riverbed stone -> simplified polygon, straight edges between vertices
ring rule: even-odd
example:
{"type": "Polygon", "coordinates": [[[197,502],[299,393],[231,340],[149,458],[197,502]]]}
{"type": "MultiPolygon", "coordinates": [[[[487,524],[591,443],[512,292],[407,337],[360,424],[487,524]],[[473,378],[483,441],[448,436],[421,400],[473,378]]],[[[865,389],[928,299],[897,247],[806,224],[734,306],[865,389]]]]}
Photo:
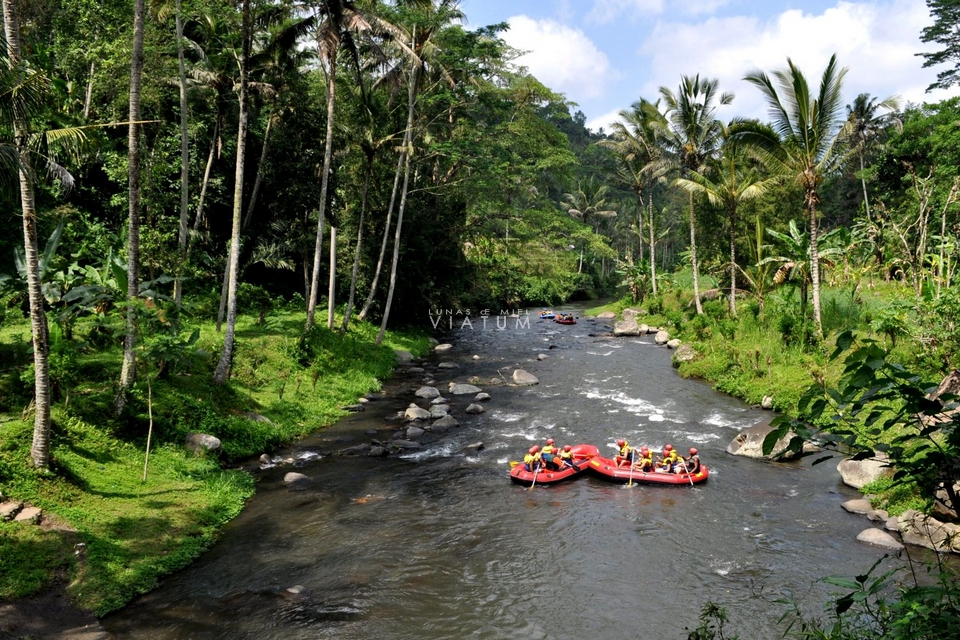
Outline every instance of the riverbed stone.
{"type": "Polygon", "coordinates": [[[883,548],[893,550],[898,550],[902,549],[904,545],[897,540],[889,533],[880,529],[871,527],[863,531],[857,536],[857,540],[883,548]]]}
{"type": "Polygon", "coordinates": [[[10,501],[0,504],[0,520],[7,521],[12,519],[15,515],[23,507],[23,503],[19,501],[10,501]]]}
{"type": "Polygon", "coordinates": [[[457,427],[460,423],[456,419],[449,415],[447,415],[435,421],[431,426],[435,431],[438,427],[441,428],[448,428],[446,429],[457,427]]]}
{"type": "Polygon", "coordinates": [[[371,446],[367,454],[370,457],[382,457],[386,456],[388,452],[384,447],[377,445],[371,446]]]}
{"type": "Polygon", "coordinates": [[[673,355],[672,360],[673,365],[676,366],[682,363],[692,361],[696,359],[698,355],[695,349],[688,343],[684,343],[678,347],[673,355]]]}
{"type": "Polygon", "coordinates": [[[484,450],[485,446],[484,446],[483,442],[478,442],[474,443],[468,444],[463,447],[463,451],[469,451],[478,452],[484,450]]]}
{"type": "Polygon", "coordinates": [[[355,413],[365,411],[365,407],[363,403],[357,403],[355,404],[345,405],[341,407],[342,410],[355,413]]]}
{"type": "Polygon", "coordinates": [[[458,369],[459,365],[453,362],[442,362],[437,365],[438,369],[458,369]]]}
{"type": "Polygon", "coordinates": [[[597,315],[598,319],[608,320],[616,318],[616,313],[610,311],[606,311],[597,315]]]}
{"type": "Polygon", "coordinates": [[[310,477],[298,472],[287,472],[284,476],[283,480],[290,490],[297,490],[304,489],[312,485],[313,481],[310,477]]]}
{"type": "Polygon", "coordinates": [[[422,428],[415,426],[409,426],[406,431],[406,439],[413,440],[422,436],[426,432],[422,428]]]}
{"type": "Polygon", "coordinates": [[[666,346],[671,349],[675,349],[679,348],[681,344],[681,339],[675,338],[667,341],[666,346]]]}
{"type": "Polygon", "coordinates": [[[890,464],[889,456],[881,452],[876,452],[873,457],[861,460],[845,459],[838,464],[837,468],[842,480],[847,485],[858,489],[881,478],[892,476],[894,471],[890,464]]]}
{"type": "Polygon", "coordinates": [[[481,414],[485,412],[485,408],[481,405],[476,403],[471,403],[465,408],[465,413],[470,414],[481,414]]]}
{"type": "Polygon", "coordinates": [[[221,441],[217,438],[208,434],[190,432],[186,436],[185,445],[188,450],[198,453],[213,451],[220,449],[221,445],[221,441]]]}
{"type": "Polygon", "coordinates": [[[932,517],[913,510],[908,510],[901,514],[898,520],[899,530],[904,543],[921,546],[942,553],[950,552],[955,553],[960,553],[960,525],[942,522],[932,517]]]}
{"type": "Polygon", "coordinates": [[[635,318],[628,320],[622,320],[615,323],[613,331],[614,336],[640,336],[640,330],[637,322],[635,318]]]}
{"type": "Polygon", "coordinates": [[[450,383],[449,392],[453,395],[459,395],[476,394],[483,390],[473,384],[454,383],[450,383]]]}
{"type": "Polygon", "coordinates": [[[398,439],[390,441],[390,445],[401,449],[408,450],[412,450],[422,448],[422,444],[411,440],[398,439]]]}
{"type": "Polygon", "coordinates": [[[869,500],[861,498],[862,499],[854,499],[846,501],[841,505],[844,510],[854,514],[866,515],[874,510],[869,500]]]}
{"type": "Polygon", "coordinates": [[[404,417],[407,421],[422,420],[430,419],[430,412],[420,407],[415,404],[411,404],[404,412],[404,417]]]}
{"type": "Polygon", "coordinates": [[[726,450],[730,454],[759,459],[776,459],[782,455],[782,459],[789,459],[793,455],[786,451],[789,443],[794,434],[791,430],[774,445],[773,449],[769,455],[763,455],[763,441],[772,430],[769,419],[740,432],[728,446],[726,450]]]}
{"type": "Polygon", "coordinates": [[[656,333],[654,338],[654,342],[659,345],[665,345],[670,339],[668,331],[661,330],[656,333]]]}
{"type": "Polygon", "coordinates": [[[481,392],[476,395],[473,400],[475,402],[480,402],[489,401],[491,398],[490,394],[485,392],[481,392]]]}
{"type": "Polygon", "coordinates": [[[548,359],[549,357],[548,355],[541,353],[540,352],[537,356],[537,360],[540,361],[542,361],[548,359]]]}
{"type": "Polygon", "coordinates": [[[489,379],[486,384],[492,386],[498,386],[504,384],[504,380],[503,379],[498,377],[494,377],[494,378],[489,379]]]}
{"type": "Polygon", "coordinates": [[[436,387],[430,386],[421,386],[415,393],[416,396],[421,398],[428,399],[433,399],[441,396],[440,391],[436,387]]]}
{"type": "Polygon", "coordinates": [[[439,396],[431,400],[431,405],[436,405],[445,404],[448,402],[447,399],[442,396],[439,396]]]}
{"type": "Polygon", "coordinates": [[[443,343],[435,346],[434,348],[434,352],[439,353],[444,353],[450,351],[453,347],[453,345],[449,343],[443,343]]]}
{"type": "Polygon", "coordinates": [[[406,369],[406,372],[410,374],[418,374],[425,373],[425,369],[422,367],[417,366],[413,366],[406,369]]]}
{"type": "Polygon", "coordinates": [[[398,363],[403,364],[408,364],[413,362],[414,358],[413,354],[406,350],[401,350],[399,349],[395,351],[396,358],[398,363]]]}
{"type": "Polygon", "coordinates": [[[448,414],[450,409],[450,405],[437,405],[432,407],[430,411],[430,415],[431,419],[438,419],[444,417],[448,414]]]}
{"type": "Polygon", "coordinates": [[[539,384],[539,381],[536,376],[522,369],[517,369],[513,371],[512,378],[514,384],[521,386],[530,386],[539,384]]]}

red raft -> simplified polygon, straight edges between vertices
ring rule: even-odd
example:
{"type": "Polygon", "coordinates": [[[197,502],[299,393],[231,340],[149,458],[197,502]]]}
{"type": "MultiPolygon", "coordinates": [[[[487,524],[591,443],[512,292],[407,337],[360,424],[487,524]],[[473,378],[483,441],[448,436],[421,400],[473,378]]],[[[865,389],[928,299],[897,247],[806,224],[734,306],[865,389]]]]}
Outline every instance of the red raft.
{"type": "Polygon", "coordinates": [[[596,474],[608,480],[620,482],[631,482],[635,483],[688,486],[705,482],[709,477],[709,469],[701,464],[700,471],[694,474],[680,473],[682,474],[649,472],[632,470],[628,467],[618,467],[614,461],[598,455],[590,459],[587,466],[596,474]]]}
{"type": "MultiPolygon", "coordinates": [[[[572,447],[573,459],[573,467],[565,467],[561,470],[557,471],[542,468],[536,474],[536,484],[553,484],[578,475],[585,470],[591,459],[600,454],[597,447],[589,444],[580,444],[572,447]]],[[[534,485],[534,472],[527,471],[523,463],[519,463],[510,470],[510,477],[514,482],[529,485],[534,485]]]]}

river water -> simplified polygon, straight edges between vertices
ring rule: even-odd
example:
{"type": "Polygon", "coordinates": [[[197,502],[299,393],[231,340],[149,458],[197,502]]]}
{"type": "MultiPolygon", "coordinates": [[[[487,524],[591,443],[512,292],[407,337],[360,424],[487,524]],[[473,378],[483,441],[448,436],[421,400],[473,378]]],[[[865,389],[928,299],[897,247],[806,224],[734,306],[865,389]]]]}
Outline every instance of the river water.
{"type": "Polygon", "coordinates": [[[390,439],[402,425],[392,418],[412,401],[425,373],[405,373],[389,384],[384,398],[282,453],[315,482],[303,491],[291,491],[281,482],[290,464],[259,471],[258,492],[241,515],[227,527],[221,541],[191,566],[102,623],[117,638],[170,639],[408,639],[487,638],[555,639],[594,636],[612,640],[646,637],[685,638],[708,599],[725,606],[731,619],[726,632],[747,639],[781,637],[783,599],[796,601],[807,611],[820,614],[831,590],[819,580],[826,576],[863,574],[884,552],[854,540],[868,521],[842,511],[840,504],[858,494],[840,483],[835,464],[768,463],[731,456],[724,451],[738,431],[771,416],[676,374],[670,364],[670,351],[643,338],[607,338],[605,322],[588,318],[571,327],[530,318],[494,318],[450,331],[440,337],[454,349],[423,364],[442,392],[450,381],[504,377],[520,366],[540,378],[537,386],[478,385],[493,396],[481,416],[462,413],[471,396],[449,397],[460,427],[441,435],[426,434],[423,449],[381,459],[326,454],[358,443],[390,439]],[[508,480],[509,461],[550,436],[561,444],[592,443],[611,456],[618,436],[635,445],[696,447],[711,471],[709,482],[695,487],[625,486],[590,477],[532,490],[508,480]],[[464,451],[465,444],[484,442],[482,452],[464,451]],[[297,584],[307,590],[297,597],[284,592],[297,584]],[[436,369],[440,361],[456,363],[457,369],[436,369]]]}

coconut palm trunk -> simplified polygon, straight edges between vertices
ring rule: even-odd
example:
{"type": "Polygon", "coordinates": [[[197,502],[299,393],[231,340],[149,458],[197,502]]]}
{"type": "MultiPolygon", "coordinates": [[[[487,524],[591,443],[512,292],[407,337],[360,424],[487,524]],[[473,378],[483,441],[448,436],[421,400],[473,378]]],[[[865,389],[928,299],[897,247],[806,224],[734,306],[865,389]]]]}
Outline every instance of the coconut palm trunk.
{"type": "Polygon", "coordinates": [[[341,333],[345,333],[348,328],[355,300],[356,287],[363,241],[365,217],[367,206],[367,201],[372,171],[372,158],[368,157],[364,180],[364,184],[361,199],[361,207],[359,215],[357,240],[355,248],[354,263],[352,267],[348,301],[345,310],[343,322],[341,328],[341,333]]]}
{"type": "Polygon", "coordinates": [[[694,196],[690,193],[689,200],[689,214],[690,236],[690,255],[692,271],[694,300],[696,309],[698,315],[703,315],[703,310],[699,290],[699,276],[698,263],[696,249],[696,230],[694,208],[694,196]]]}
{"type": "Polygon", "coordinates": [[[652,292],[654,296],[658,295],[658,291],[656,273],[655,236],[654,221],[653,191],[652,189],[648,200],[649,212],[648,218],[649,222],[649,249],[651,276],[652,292]]]}
{"type": "Polygon", "coordinates": [[[408,108],[407,125],[404,138],[404,172],[403,183],[397,217],[390,277],[390,282],[381,325],[376,340],[377,345],[381,344],[384,336],[395,290],[403,217],[408,193],[409,179],[411,163],[416,90],[416,86],[418,78],[418,66],[414,65],[411,70],[408,88],[408,108]]]}
{"type": "MultiPolygon", "coordinates": [[[[189,121],[187,95],[185,61],[183,43],[183,28],[181,16],[181,1],[177,0],[175,20],[179,71],[181,156],[181,191],[178,242],[179,251],[183,259],[181,269],[185,261],[187,244],[189,207],[189,121]]],[[[182,296],[182,274],[178,274],[174,284],[174,303],[180,307],[182,296]]]]}
{"type": "Polygon", "coordinates": [[[115,410],[118,415],[124,411],[127,393],[132,389],[135,380],[136,370],[135,356],[137,315],[135,302],[139,295],[140,211],[141,192],[140,181],[140,146],[141,90],[144,59],[145,0],[134,0],[134,31],[130,81],[128,141],[129,148],[128,185],[128,206],[127,277],[128,283],[126,309],[126,321],[123,359],[119,389],[115,400],[115,410]]]}
{"type": "Polygon", "coordinates": [[[385,258],[385,254],[389,239],[389,232],[391,227],[393,211],[397,194],[399,190],[400,181],[403,171],[405,154],[401,152],[398,161],[389,205],[377,264],[368,294],[364,305],[358,317],[362,322],[366,318],[372,305],[377,290],[380,274],[382,271],[385,258]]]}
{"type": "Polygon", "coordinates": [[[250,0],[242,0],[242,50],[240,60],[240,81],[239,114],[236,163],[230,253],[228,260],[230,267],[227,308],[227,316],[223,350],[214,374],[214,382],[219,385],[224,384],[229,377],[234,347],[237,310],[237,281],[238,273],[243,190],[243,182],[248,121],[248,65],[251,35],[250,0]]]}
{"type": "MultiPolygon", "coordinates": [[[[24,241],[24,252],[26,267],[34,359],[34,430],[31,451],[32,462],[37,468],[46,469],[49,465],[50,425],[49,348],[47,322],[43,306],[44,302],[41,290],[34,183],[34,176],[28,154],[29,123],[21,110],[15,110],[13,122],[16,148],[20,157],[19,181],[24,241]]],[[[19,18],[15,0],[3,0],[3,13],[8,57],[10,68],[14,68],[21,64],[21,50],[19,32],[19,18]]]]}
{"type": "Polygon", "coordinates": [[[322,257],[323,230],[325,217],[329,179],[329,175],[332,158],[333,134],[336,93],[336,50],[328,60],[327,79],[327,116],[325,146],[323,166],[321,180],[321,188],[318,219],[318,225],[315,245],[310,294],[307,311],[306,330],[310,330],[314,323],[314,319],[319,293],[319,276],[322,257]]]}

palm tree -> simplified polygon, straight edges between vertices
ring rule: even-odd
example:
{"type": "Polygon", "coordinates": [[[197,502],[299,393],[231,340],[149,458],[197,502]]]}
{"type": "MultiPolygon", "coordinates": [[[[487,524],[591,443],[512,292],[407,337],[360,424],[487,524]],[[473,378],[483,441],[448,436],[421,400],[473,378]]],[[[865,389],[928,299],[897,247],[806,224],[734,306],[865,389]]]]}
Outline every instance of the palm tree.
{"type": "Polygon", "coordinates": [[[381,344],[387,325],[395,289],[403,218],[409,187],[416,105],[420,82],[431,72],[447,78],[445,71],[436,58],[438,52],[435,37],[448,25],[463,18],[463,14],[458,8],[459,0],[429,0],[408,0],[402,4],[414,9],[409,24],[396,26],[394,42],[400,47],[409,67],[405,72],[401,66],[394,67],[386,77],[406,75],[407,81],[407,120],[401,154],[403,165],[403,183],[401,188],[395,233],[389,286],[381,325],[375,344],[381,344]]]}
{"type": "MultiPolygon", "coordinates": [[[[617,211],[608,209],[607,194],[610,186],[604,185],[597,188],[591,182],[585,186],[580,182],[576,191],[562,194],[569,215],[588,224],[592,224],[594,235],[598,234],[600,225],[603,220],[617,217],[617,211]]],[[[582,273],[584,247],[581,245],[578,273],[582,273]]]]}
{"type": "MultiPolygon", "coordinates": [[[[773,277],[774,284],[794,283],[799,287],[801,316],[805,316],[806,308],[812,283],[813,246],[811,240],[811,234],[800,229],[795,220],[790,220],[788,233],[782,233],[768,228],[766,233],[778,241],[779,255],[766,257],[759,261],[760,266],[773,263],[780,265],[773,277]]],[[[826,257],[843,254],[843,247],[829,246],[820,252],[820,257],[826,257]]],[[[823,235],[821,241],[829,245],[832,238],[838,234],[836,229],[823,235]]]]}
{"type": "Polygon", "coordinates": [[[337,57],[341,50],[348,51],[359,68],[357,50],[351,31],[371,28],[369,24],[356,8],[355,3],[350,0],[321,0],[320,4],[323,17],[319,22],[316,35],[318,52],[327,83],[327,118],[318,220],[310,294],[307,310],[306,330],[313,326],[315,311],[319,294],[319,277],[330,168],[332,156],[335,112],[337,57]]]}
{"type": "MultiPolygon", "coordinates": [[[[730,104],[734,96],[728,93],[717,94],[718,81],[714,79],[702,79],[698,76],[682,76],[677,94],[666,87],[661,87],[660,92],[666,107],[666,127],[661,134],[669,149],[676,157],[682,177],[689,177],[691,173],[703,171],[707,162],[718,150],[722,137],[723,125],[716,117],[716,106],[730,104]],[[714,106],[714,99],[719,104],[714,106]]],[[[690,253],[693,281],[695,306],[699,315],[703,313],[699,292],[699,278],[696,248],[696,231],[694,211],[694,192],[689,192],[690,253]]]]}
{"type": "Polygon", "coordinates": [[[41,101],[49,86],[49,80],[42,74],[31,71],[22,61],[16,0],[2,0],[6,42],[6,66],[10,73],[3,74],[0,86],[0,115],[12,116],[14,139],[13,144],[0,144],[0,162],[7,176],[18,173],[24,240],[24,248],[33,344],[35,393],[34,398],[34,430],[31,455],[35,467],[46,469],[49,465],[50,414],[49,355],[48,331],[41,288],[33,171],[29,156],[30,114],[40,107],[41,101]]]}
{"type": "Polygon", "coordinates": [[[690,173],[688,178],[678,178],[674,183],[689,193],[704,196],[713,205],[721,208],[727,212],[730,229],[729,245],[730,255],[730,287],[729,306],[731,315],[736,315],[736,279],[737,269],[735,243],[736,237],[737,211],[740,203],[754,199],[764,194],[775,181],[776,177],[762,178],[744,148],[737,138],[738,125],[745,124],[752,129],[766,126],[758,123],[740,123],[735,121],[722,127],[722,155],[712,163],[709,171],[695,171],[690,173]]]}
{"type": "Polygon", "coordinates": [[[869,221],[870,217],[869,201],[865,180],[865,156],[882,134],[892,128],[902,130],[902,123],[892,112],[899,108],[899,97],[891,96],[879,102],[867,93],[860,93],[851,105],[846,106],[847,117],[843,132],[853,150],[857,154],[866,216],[869,221]],[[886,109],[887,113],[879,114],[880,109],[886,109]]]}
{"type": "Polygon", "coordinates": [[[128,285],[126,311],[126,323],[124,345],[124,354],[119,387],[115,403],[116,414],[122,413],[126,400],[126,394],[132,389],[136,373],[135,353],[136,343],[136,311],[135,300],[139,297],[140,211],[140,111],[142,76],[144,61],[145,0],[134,0],[134,15],[133,49],[131,59],[128,137],[128,192],[128,201],[127,279],[128,285]]]}
{"type": "Polygon", "coordinates": [[[804,205],[809,220],[811,281],[814,318],[818,335],[823,336],[820,299],[820,278],[817,213],[820,202],[819,188],[824,176],[839,167],[846,158],[838,149],[840,134],[841,93],[846,68],[838,68],[835,54],[824,69],[816,96],[812,95],[806,78],[791,60],[787,58],[787,67],[773,72],[773,78],[761,71],[752,71],[744,79],[760,89],[767,101],[771,116],[774,135],[758,132],[748,134],[748,139],[766,152],[765,162],[778,173],[791,178],[804,188],[804,205]]]}
{"type": "Polygon", "coordinates": [[[635,193],[638,205],[638,232],[640,239],[639,260],[643,261],[643,208],[648,207],[650,274],[653,295],[657,293],[655,235],[653,196],[654,185],[668,173],[670,164],[665,155],[665,150],[657,132],[665,130],[666,126],[663,115],[658,109],[658,103],[652,103],[642,98],[631,106],[630,110],[619,111],[619,120],[612,124],[610,138],[599,143],[614,150],[620,164],[617,175],[619,180],[630,187],[635,193]],[[649,189],[645,206],[644,189],[649,189]]]}
{"type": "Polygon", "coordinates": [[[228,262],[230,266],[229,285],[227,300],[227,318],[223,350],[214,374],[214,382],[219,385],[224,384],[229,377],[234,346],[237,309],[237,278],[239,270],[240,233],[242,221],[243,180],[248,122],[248,65],[250,56],[252,27],[251,20],[250,0],[243,0],[242,4],[241,51],[239,61],[240,80],[239,107],[235,178],[232,215],[232,229],[228,262]]]}

